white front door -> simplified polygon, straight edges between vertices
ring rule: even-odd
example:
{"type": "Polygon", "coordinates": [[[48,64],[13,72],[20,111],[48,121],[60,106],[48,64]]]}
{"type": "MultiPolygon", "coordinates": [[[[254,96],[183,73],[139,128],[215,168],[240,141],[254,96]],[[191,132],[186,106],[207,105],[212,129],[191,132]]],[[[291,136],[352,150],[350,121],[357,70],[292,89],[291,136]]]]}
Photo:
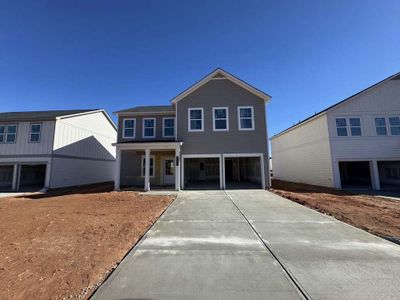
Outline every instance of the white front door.
{"type": "Polygon", "coordinates": [[[174,177],[175,171],[174,157],[167,157],[163,159],[163,181],[165,185],[170,185],[174,184],[175,180],[175,175],[174,177]]]}

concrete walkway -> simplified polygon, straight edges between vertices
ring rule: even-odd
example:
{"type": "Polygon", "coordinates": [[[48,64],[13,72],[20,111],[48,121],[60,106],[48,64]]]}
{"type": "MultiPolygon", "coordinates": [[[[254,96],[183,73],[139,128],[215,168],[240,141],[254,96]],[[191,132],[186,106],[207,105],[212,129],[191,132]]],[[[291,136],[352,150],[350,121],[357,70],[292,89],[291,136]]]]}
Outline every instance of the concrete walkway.
{"type": "Polygon", "coordinates": [[[400,292],[400,247],[377,237],[265,191],[254,190],[250,191],[204,191],[182,192],[166,212],[95,294],[92,299],[302,299],[397,299],[400,292]]]}

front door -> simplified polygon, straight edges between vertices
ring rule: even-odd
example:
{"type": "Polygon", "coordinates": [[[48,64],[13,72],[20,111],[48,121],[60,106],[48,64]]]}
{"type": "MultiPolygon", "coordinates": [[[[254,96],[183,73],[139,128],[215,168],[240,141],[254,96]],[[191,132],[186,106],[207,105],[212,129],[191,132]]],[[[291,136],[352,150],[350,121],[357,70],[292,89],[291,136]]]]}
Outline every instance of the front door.
{"type": "Polygon", "coordinates": [[[174,184],[175,180],[174,175],[174,158],[172,157],[167,157],[169,158],[164,158],[163,163],[163,181],[165,185],[170,185],[174,184]]]}

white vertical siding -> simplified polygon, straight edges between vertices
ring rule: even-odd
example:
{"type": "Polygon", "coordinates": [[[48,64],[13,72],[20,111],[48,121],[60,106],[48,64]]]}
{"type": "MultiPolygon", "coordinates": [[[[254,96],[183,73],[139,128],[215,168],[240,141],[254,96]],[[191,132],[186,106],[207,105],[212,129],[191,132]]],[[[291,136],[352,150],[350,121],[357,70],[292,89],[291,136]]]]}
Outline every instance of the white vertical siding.
{"type": "Polygon", "coordinates": [[[273,167],[273,174],[274,178],[289,181],[305,183],[324,186],[333,187],[333,178],[332,163],[328,130],[327,117],[323,115],[299,127],[293,129],[279,136],[275,137],[271,140],[273,167]]]}
{"type": "Polygon", "coordinates": [[[15,122],[1,123],[4,124],[17,124],[17,136],[16,143],[0,143],[0,156],[15,155],[50,155],[52,151],[54,129],[55,121],[44,121],[42,122],[15,122]],[[42,123],[41,138],[39,143],[30,143],[29,139],[30,123],[42,123]]]}

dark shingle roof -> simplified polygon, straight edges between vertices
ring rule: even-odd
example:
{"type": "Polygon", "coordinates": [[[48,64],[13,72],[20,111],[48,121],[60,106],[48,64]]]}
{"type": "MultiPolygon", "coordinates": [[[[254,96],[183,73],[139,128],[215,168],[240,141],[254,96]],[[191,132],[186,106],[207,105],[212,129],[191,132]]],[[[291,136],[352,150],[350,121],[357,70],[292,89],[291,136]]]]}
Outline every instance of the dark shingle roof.
{"type": "Polygon", "coordinates": [[[171,105],[160,105],[158,106],[139,106],[123,110],[117,111],[114,113],[131,112],[144,113],[151,112],[149,113],[158,112],[175,112],[175,108],[171,105]]]}
{"type": "Polygon", "coordinates": [[[11,112],[6,112],[0,113],[0,122],[15,121],[37,121],[54,120],[58,117],[88,112],[95,111],[98,109],[82,109],[80,110],[60,110],[38,111],[33,111],[11,112]]]}

